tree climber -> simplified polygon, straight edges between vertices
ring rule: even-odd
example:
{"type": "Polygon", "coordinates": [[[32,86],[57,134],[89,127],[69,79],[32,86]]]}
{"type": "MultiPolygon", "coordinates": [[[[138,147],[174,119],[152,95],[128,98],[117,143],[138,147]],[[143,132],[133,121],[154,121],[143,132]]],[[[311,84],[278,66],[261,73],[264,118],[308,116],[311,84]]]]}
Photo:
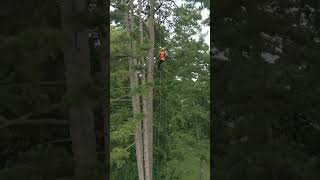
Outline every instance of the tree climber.
{"type": "Polygon", "coordinates": [[[165,54],[165,49],[163,48],[161,48],[160,53],[160,60],[158,64],[158,68],[160,71],[160,67],[161,63],[163,63],[165,60],[166,52],[165,54]]]}

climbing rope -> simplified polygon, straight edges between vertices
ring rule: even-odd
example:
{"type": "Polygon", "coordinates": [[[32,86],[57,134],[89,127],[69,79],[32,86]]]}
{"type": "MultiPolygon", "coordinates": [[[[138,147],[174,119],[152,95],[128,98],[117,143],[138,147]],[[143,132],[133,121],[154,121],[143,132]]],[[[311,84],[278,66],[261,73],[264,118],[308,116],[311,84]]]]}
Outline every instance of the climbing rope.
{"type": "Polygon", "coordinates": [[[157,165],[157,173],[156,180],[159,180],[159,165],[160,163],[159,164],[160,159],[159,156],[161,148],[160,147],[160,131],[162,115],[162,103],[161,99],[162,95],[161,89],[162,85],[162,74],[160,70],[160,78],[159,99],[159,119],[157,133],[157,139],[158,149],[156,165],[157,165]]]}
{"type": "MultiPolygon", "coordinates": [[[[165,65],[167,63],[163,63],[162,66],[164,67],[160,69],[159,74],[160,75],[159,82],[159,119],[157,131],[157,141],[158,151],[156,155],[156,180],[160,180],[162,178],[160,174],[160,168],[163,171],[166,166],[167,156],[167,152],[166,154],[167,147],[166,143],[167,143],[166,139],[167,133],[167,108],[166,87],[166,81],[165,74],[166,70],[165,65]]],[[[162,47],[162,38],[160,30],[159,31],[159,45],[161,49],[162,47]]],[[[159,23],[163,23],[164,19],[159,15],[159,23]]]]}
{"type": "MultiPolygon", "coordinates": [[[[166,142],[167,136],[166,138],[167,132],[167,98],[165,93],[164,99],[165,97],[164,106],[165,110],[164,114],[165,112],[164,121],[164,148],[162,149],[166,150],[164,152],[164,167],[163,165],[164,169],[166,167],[167,155],[167,148],[166,144],[167,146],[167,140],[166,142]]],[[[166,84],[167,86],[165,73],[164,71],[164,81],[165,83],[164,88],[164,92],[166,92],[166,84]]]]}

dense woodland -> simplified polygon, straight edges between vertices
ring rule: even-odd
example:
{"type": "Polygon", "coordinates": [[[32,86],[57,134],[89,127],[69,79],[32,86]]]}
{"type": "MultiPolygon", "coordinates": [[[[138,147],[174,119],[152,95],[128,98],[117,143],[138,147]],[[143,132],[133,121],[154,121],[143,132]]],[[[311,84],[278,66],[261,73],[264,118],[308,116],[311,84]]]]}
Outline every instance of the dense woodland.
{"type": "Polygon", "coordinates": [[[320,49],[319,38],[320,2],[316,0],[249,0],[240,1],[224,0],[211,1],[212,21],[211,25],[212,39],[211,43],[212,57],[212,75],[211,80],[212,84],[213,110],[212,138],[213,148],[212,159],[214,163],[212,174],[215,180],[235,179],[254,180],[276,180],[280,179],[301,180],[313,180],[320,179],[320,149],[319,142],[320,134],[319,107],[320,103],[319,94],[320,90],[319,75],[319,65],[320,49]]]}
{"type": "Polygon", "coordinates": [[[209,46],[205,42],[204,35],[199,35],[204,25],[208,25],[208,19],[203,19],[200,12],[205,8],[209,9],[208,1],[182,1],[182,5],[172,1],[135,1],[131,0],[127,1],[119,0],[111,3],[113,9],[110,13],[111,17],[111,83],[111,179],[140,180],[192,180],[196,179],[205,180],[210,179],[209,108],[209,46]],[[161,47],[165,48],[167,56],[165,61],[158,69],[159,53],[161,47]],[[153,106],[148,105],[145,100],[153,100],[153,106]],[[146,122],[154,125],[150,128],[146,122]],[[148,152],[153,156],[149,160],[148,152]],[[194,37],[197,33],[200,37],[194,37]],[[151,90],[153,95],[149,96],[151,90]],[[153,116],[149,116],[150,112],[153,116]]]}
{"type": "Polygon", "coordinates": [[[320,102],[319,64],[320,50],[320,2],[316,0],[186,0],[182,5],[170,0],[112,0],[109,25],[109,1],[88,0],[53,1],[49,0],[2,0],[0,8],[0,54],[0,180],[61,180],[106,179],[105,174],[109,172],[109,148],[111,153],[110,166],[112,180],[180,180],[199,180],[212,178],[219,180],[283,180],[320,180],[320,147],[318,142],[320,138],[319,106],[320,102]],[[195,38],[201,28],[200,22],[209,25],[209,18],[203,21],[200,13],[203,8],[209,9],[209,1],[211,7],[210,24],[211,28],[210,63],[208,48],[203,37],[195,38]],[[165,47],[167,55],[166,62],[158,69],[159,47],[165,47]],[[105,66],[110,62],[111,72],[105,66]],[[110,60],[108,43],[110,37],[110,60]],[[211,155],[208,149],[211,144],[211,155]],[[209,97],[209,84],[211,92],[209,97]]]}
{"type": "Polygon", "coordinates": [[[208,6],[208,2],[188,2],[180,7],[169,1],[140,1],[144,20],[138,25],[138,21],[131,21],[129,10],[137,10],[132,1],[112,2],[116,9],[122,9],[119,14],[113,13],[111,18],[118,26],[111,26],[111,88],[106,76],[108,73],[106,68],[107,56],[108,26],[106,1],[87,1],[83,0],[61,1],[37,0],[33,1],[6,1],[1,4],[1,42],[0,51],[2,55],[1,62],[1,113],[1,142],[1,161],[0,179],[53,179],[101,179],[108,171],[108,140],[104,135],[108,135],[106,117],[111,116],[112,179],[137,179],[139,173],[136,155],[136,140],[133,135],[138,117],[145,116],[150,120],[147,125],[151,134],[145,134],[149,146],[145,179],[209,179],[209,95],[208,91],[209,79],[208,73],[209,49],[202,36],[198,41],[190,37],[200,30],[201,9],[208,6]],[[148,64],[147,79],[144,85],[134,88],[133,76],[128,76],[128,72],[138,72],[139,67],[125,56],[135,57],[139,52],[148,64]],[[156,67],[160,43],[168,50],[167,62],[163,64],[161,74],[156,67]],[[147,105],[142,114],[134,113],[133,102],[138,93],[140,97],[146,94],[144,101],[147,105]],[[142,41],[139,35],[140,31],[130,32],[141,24],[143,32],[142,41]],[[131,45],[135,46],[135,53],[128,53],[131,45]],[[171,21],[165,20],[172,14],[176,18],[171,21]],[[110,88],[112,98],[108,99],[108,88],[110,88]],[[108,100],[111,100],[112,108],[107,107],[108,100]],[[127,21],[122,20],[127,12],[127,21]],[[169,37],[173,30],[175,36],[169,37]],[[161,12],[161,18],[161,23],[158,18],[161,12]],[[113,112],[108,115],[108,109],[113,112]]]}
{"type": "Polygon", "coordinates": [[[78,0],[62,1],[40,0],[26,1],[28,0],[14,1],[1,1],[0,51],[1,55],[0,69],[0,180],[22,180],[93,179],[102,179],[107,170],[105,161],[106,157],[104,139],[104,121],[106,116],[107,90],[107,69],[106,65],[108,52],[106,35],[108,21],[107,16],[109,7],[105,1],[94,1],[78,0]]]}

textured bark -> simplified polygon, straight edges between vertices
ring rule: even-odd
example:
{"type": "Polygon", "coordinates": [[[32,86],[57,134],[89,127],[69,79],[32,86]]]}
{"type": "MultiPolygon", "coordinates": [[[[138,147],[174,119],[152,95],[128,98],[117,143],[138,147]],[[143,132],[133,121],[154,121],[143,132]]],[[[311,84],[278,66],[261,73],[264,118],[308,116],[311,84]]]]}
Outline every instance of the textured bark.
{"type": "Polygon", "coordinates": [[[138,0],[138,5],[139,11],[138,9],[139,24],[139,31],[140,35],[139,33],[140,40],[140,44],[141,44],[145,43],[143,41],[143,21],[141,13],[142,13],[142,3],[141,1],[143,0],[138,0]]]}
{"type": "MultiPolygon", "coordinates": [[[[137,161],[138,172],[139,180],[145,180],[144,176],[143,155],[143,147],[142,130],[141,121],[139,118],[137,121],[135,132],[136,157],[137,161]]],[[[136,69],[137,61],[137,60],[131,57],[129,60],[129,73],[131,92],[133,92],[139,85],[138,73],[136,69]]],[[[125,17],[124,18],[127,31],[127,32],[129,36],[131,31],[132,33],[134,29],[134,18],[133,14],[134,10],[133,4],[133,0],[129,0],[129,7],[126,5],[125,17]]],[[[139,114],[141,113],[140,96],[137,94],[132,94],[132,99],[133,115],[134,117],[139,114]]],[[[136,50],[135,46],[135,42],[131,42],[129,48],[131,52],[132,56],[136,50]]]]}
{"type": "MultiPolygon", "coordinates": [[[[143,119],[142,124],[143,134],[142,132],[143,138],[143,150],[144,166],[145,180],[147,179],[146,176],[146,157],[145,159],[146,148],[149,146],[147,145],[146,144],[146,139],[145,134],[146,136],[146,129],[145,131],[146,126],[146,122],[148,119],[148,114],[149,112],[147,104],[148,104],[147,98],[147,94],[145,94],[142,96],[143,110],[143,119]]],[[[146,84],[147,79],[146,78],[146,72],[144,71],[143,70],[141,79],[142,85],[143,86],[147,85],[146,84]]],[[[145,63],[144,58],[142,62],[143,64],[145,63]]]]}
{"type": "MultiPolygon", "coordinates": [[[[62,25],[64,32],[64,58],[67,93],[69,97],[78,93],[91,82],[90,65],[89,59],[90,59],[89,51],[88,36],[86,25],[73,22],[77,19],[73,17],[86,10],[86,0],[61,0],[61,11],[62,25]]],[[[80,180],[84,170],[88,167],[96,163],[96,142],[94,122],[94,115],[91,100],[85,95],[77,97],[76,101],[69,102],[68,113],[70,124],[70,133],[72,141],[72,147],[75,163],[75,179],[80,180]]]]}
{"type": "Polygon", "coordinates": [[[107,64],[108,58],[109,57],[107,53],[109,49],[108,47],[109,41],[107,37],[102,37],[101,43],[102,45],[100,51],[100,63],[102,68],[101,73],[102,71],[102,79],[104,84],[102,86],[104,90],[103,92],[108,92],[108,95],[102,94],[102,97],[106,97],[107,98],[103,98],[103,101],[101,105],[102,114],[103,126],[104,138],[103,136],[104,142],[104,150],[106,153],[106,157],[105,161],[107,166],[107,171],[104,179],[106,180],[110,179],[108,177],[110,173],[110,152],[110,132],[110,120],[108,115],[110,112],[110,96],[109,89],[110,85],[109,82],[110,76],[110,72],[107,64]]]}
{"type": "MultiPolygon", "coordinates": [[[[108,33],[110,28],[109,23],[110,25],[110,19],[106,17],[107,21],[106,23],[101,25],[101,31],[102,29],[101,36],[101,40],[100,55],[99,60],[100,58],[101,76],[101,80],[103,91],[102,95],[100,96],[104,97],[101,104],[103,127],[104,137],[103,135],[104,145],[105,159],[106,169],[107,169],[104,175],[104,180],[109,180],[110,178],[110,144],[110,120],[108,115],[110,114],[110,88],[109,90],[110,84],[109,80],[110,78],[110,63],[109,59],[110,55],[109,48],[110,37],[108,33]]],[[[100,6],[108,12],[110,11],[110,6],[108,1],[101,1],[101,2],[100,6]]]]}
{"type": "MultiPolygon", "coordinates": [[[[144,176],[143,157],[143,149],[142,128],[142,123],[141,119],[138,119],[137,122],[135,133],[136,154],[138,171],[139,180],[145,180],[144,176]]],[[[137,60],[133,58],[132,57],[130,63],[129,67],[131,72],[131,77],[130,79],[132,88],[137,88],[139,85],[138,72],[136,68],[137,64],[137,60]]],[[[141,113],[140,97],[141,96],[137,94],[133,94],[132,99],[133,112],[135,116],[136,115],[141,113]]],[[[134,22],[134,14],[133,16],[134,11],[133,0],[130,0],[129,4],[130,8],[131,15],[130,16],[130,28],[131,32],[133,32],[135,23],[134,22]]],[[[132,52],[136,52],[135,43],[134,41],[132,44],[132,52]]]]}
{"type": "Polygon", "coordinates": [[[139,180],[144,180],[144,174],[143,157],[143,147],[142,134],[142,130],[141,123],[142,125],[141,119],[137,124],[135,135],[136,148],[136,152],[137,162],[138,172],[139,180]]]}
{"type": "MultiPolygon", "coordinates": [[[[154,23],[154,6],[155,2],[152,0],[149,2],[150,6],[150,15],[148,19],[149,35],[149,42],[151,46],[148,53],[148,60],[146,66],[146,71],[144,70],[142,71],[141,82],[142,86],[147,85],[148,87],[146,93],[142,96],[143,110],[143,122],[139,121],[137,124],[135,134],[136,152],[139,180],[152,180],[153,148],[153,86],[154,80],[153,76],[154,68],[154,44],[155,40],[154,23]]],[[[135,24],[133,20],[133,0],[129,0],[129,7],[125,0],[125,11],[124,18],[125,28],[128,30],[127,33],[133,32],[135,24]],[[129,11],[131,8],[131,15],[129,15],[129,11]]],[[[136,59],[132,58],[129,61],[130,86],[133,89],[139,85],[139,80],[138,73],[135,67],[138,63],[136,59]]],[[[133,94],[132,98],[133,114],[141,113],[141,107],[140,96],[133,94]]],[[[141,0],[139,0],[139,22],[140,44],[143,44],[143,20],[141,17],[141,13],[142,9],[141,4],[141,0]]],[[[131,55],[136,56],[132,54],[135,52],[135,42],[132,42],[131,46],[131,55]]],[[[144,58],[141,59],[141,64],[144,65],[144,58]]]]}
{"type": "Polygon", "coordinates": [[[154,22],[154,14],[155,0],[149,0],[150,10],[150,14],[148,19],[149,39],[150,47],[148,55],[147,70],[147,82],[149,87],[147,91],[146,96],[144,99],[144,106],[146,106],[145,110],[143,111],[147,111],[145,114],[143,123],[144,135],[143,133],[144,139],[144,150],[145,170],[145,174],[146,180],[152,180],[152,173],[153,157],[152,159],[153,151],[153,87],[154,79],[153,75],[154,69],[154,45],[155,41],[154,22]]]}

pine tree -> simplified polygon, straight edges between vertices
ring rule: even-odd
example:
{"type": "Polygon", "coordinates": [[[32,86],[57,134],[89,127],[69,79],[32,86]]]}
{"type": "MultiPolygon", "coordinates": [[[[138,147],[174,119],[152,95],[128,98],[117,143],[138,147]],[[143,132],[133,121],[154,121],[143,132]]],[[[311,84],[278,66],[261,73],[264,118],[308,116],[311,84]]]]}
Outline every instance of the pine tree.
{"type": "MultiPolygon", "coordinates": [[[[153,135],[146,137],[153,141],[152,160],[152,179],[209,179],[209,140],[208,133],[209,127],[208,106],[208,76],[208,65],[209,57],[208,46],[204,44],[203,37],[198,40],[190,38],[195,32],[200,30],[197,21],[201,20],[200,11],[196,6],[191,6],[192,2],[185,6],[172,8],[174,2],[155,3],[155,11],[154,26],[155,36],[153,52],[155,56],[153,62],[149,62],[150,45],[150,27],[147,20],[148,12],[142,7],[147,5],[147,1],[140,1],[142,10],[139,16],[139,1],[134,9],[134,18],[128,18],[127,13],[130,6],[131,0],[126,7],[117,0],[114,4],[114,10],[111,14],[116,24],[111,33],[112,77],[111,87],[112,97],[112,111],[111,123],[113,127],[111,136],[113,145],[112,151],[113,179],[135,179],[150,178],[150,174],[145,178],[143,174],[146,174],[146,166],[142,171],[139,167],[138,147],[136,123],[140,116],[135,116],[134,109],[134,96],[140,96],[142,121],[145,122],[147,117],[145,112],[149,113],[147,103],[151,84],[149,80],[148,63],[154,63],[158,61],[157,53],[160,46],[167,48],[167,60],[159,71],[157,67],[153,71],[153,93],[152,97],[154,102],[152,106],[153,114],[153,135]],[[136,89],[131,85],[135,68],[138,75],[139,85],[136,89]],[[167,18],[171,15],[179,20],[171,22],[170,27],[164,24],[170,22],[167,18]],[[170,38],[170,31],[176,29],[174,37],[170,38]],[[133,58],[137,60],[137,65],[132,69],[133,58]],[[134,44],[135,48],[131,49],[130,44],[134,44]],[[181,76],[183,82],[176,78],[181,76]],[[126,26],[130,31],[124,30],[126,26]],[[185,33],[183,29],[189,29],[185,33]],[[201,93],[201,99],[197,100],[201,93]]],[[[146,131],[142,126],[143,134],[146,131]]]]}
{"type": "Polygon", "coordinates": [[[310,153],[309,148],[316,149],[314,145],[307,143],[318,135],[314,119],[317,115],[311,112],[313,108],[317,106],[317,98],[310,98],[312,93],[316,93],[317,83],[312,83],[316,72],[312,69],[317,67],[317,63],[313,63],[317,56],[317,42],[313,39],[318,36],[317,27],[315,23],[316,11],[316,3],[312,1],[269,1],[247,1],[234,3],[230,1],[215,1],[213,6],[215,14],[213,18],[215,22],[213,26],[214,35],[212,44],[213,66],[213,82],[217,85],[214,89],[215,108],[214,133],[215,150],[214,159],[215,164],[214,173],[215,178],[220,179],[263,179],[318,179],[313,168],[309,169],[316,153],[310,153]],[[314,135],[307,136],[308,132],[314,135]]]}

